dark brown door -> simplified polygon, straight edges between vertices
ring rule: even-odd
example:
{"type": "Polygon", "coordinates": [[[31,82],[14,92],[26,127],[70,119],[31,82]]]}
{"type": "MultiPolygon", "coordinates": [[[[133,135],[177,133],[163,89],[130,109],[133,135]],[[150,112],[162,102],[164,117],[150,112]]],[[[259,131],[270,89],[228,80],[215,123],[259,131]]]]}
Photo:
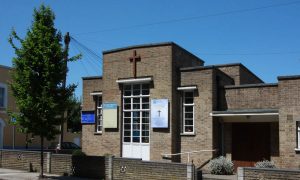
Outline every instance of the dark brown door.
{"type": "Polygon", "coordinates": [[[235,168],[240,167],[254,166],[255,162],[261,161],[265,159],[270,161],[270,127],[269,123],[232,123],[232,159],[234,163],[235,168]]]}

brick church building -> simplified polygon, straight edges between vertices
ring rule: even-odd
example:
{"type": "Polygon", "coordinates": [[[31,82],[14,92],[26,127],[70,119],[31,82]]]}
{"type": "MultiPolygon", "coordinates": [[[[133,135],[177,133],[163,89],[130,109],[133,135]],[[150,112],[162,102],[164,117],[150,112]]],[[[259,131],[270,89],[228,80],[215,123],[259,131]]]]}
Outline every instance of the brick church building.
{"type": "Polygon", "coordinates": [[[83,128],[82,141],[83,151],[89,155],[101,155],[110,154],[122,157],[142,158],[143,160],[160,161],[192,162],[198,166],[205,164],[209,159],[221,155],[233,160],[236,166],[253,166],[255,162],[265,159],[274,161],[276,166],[286,168],[300,168],[300,112],[300,76],[278,76],[278,83],[267,84],[240,63],[204,66],[204,61],[171,41],[166,43],[150,44],[126,47],[103,52],[103,77],[83,77],[83,96],[82,119],[83,128]]]}

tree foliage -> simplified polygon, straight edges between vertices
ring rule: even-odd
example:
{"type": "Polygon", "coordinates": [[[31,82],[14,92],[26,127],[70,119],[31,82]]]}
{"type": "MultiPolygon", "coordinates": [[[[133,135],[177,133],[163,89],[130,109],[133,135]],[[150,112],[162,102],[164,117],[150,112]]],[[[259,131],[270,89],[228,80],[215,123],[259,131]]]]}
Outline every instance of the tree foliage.
{"type": "MultiPolygon", "coordinates": [[[[17,119],[17,123],[25,129],[27,133],[31,133],[32,135],[41,137],[41,147],[43,152],[43,139],[45,138],[49,140],[54,138],[55,135],[59,133],[58,127],[61,122],[61,115],[65,111],[68,104],[68,100],[72,95],[76,86],[73,84],[67,86],[66,88],[62,86],[67,70],[67,63],[64,58],[68,55],[68,50],[63,48],[61,34],[54,26],[55,15],[50,8],[42,4],[39,9],[34,9],[33,17],[34,19],[31,26],[28,30],[24,39],[20,38],[14,29],[9,37],[9,41],[15,51],[16,57],[13,58],[13,66],[14,70],[12,74],[13,81],[11,84],[11,88],[15,97],[20,113],[17,119]],[[14,43],[17,41],[18,46],[14,43]]],[[[70,58],[70,60],[74,60],[74,58],[70,58]]]]}
{"type": "Polygon", "coordinates": [[[67,108],[67,129],[71,131],[72,132],[81,132],[81,101],[74,96],[72,96],[69,100],[69,104],[67,108]]]}
{"type": "Polygon", "coordinates": [[[60,123],[59,115],[64,111],[67,104],[67,101],[72,94],[76,86],[73,84],[65,88],[62,87],[62,83],[65,73],[65,66],[64,57],[66,52],[64,51],[61,43],[62,39],[61,33],[56,30],[54,26],[54,14],[49,7],[43,5],[38,9],[34,9],[34,20],[31,27],[27,33],[25,39],[21,39],[13,29],[9,41],[15,50],[16,56],[13,60],[13,80],[11,87],[21,114],[22,118],[17,118],[20,125],[27,128],[30,134],[42,136],[48,139],[52,139],[58,132],[57,127],[60,123]],[[13,39],[19,40],[21,47],[19,48],[14,44],[13,39]]]}

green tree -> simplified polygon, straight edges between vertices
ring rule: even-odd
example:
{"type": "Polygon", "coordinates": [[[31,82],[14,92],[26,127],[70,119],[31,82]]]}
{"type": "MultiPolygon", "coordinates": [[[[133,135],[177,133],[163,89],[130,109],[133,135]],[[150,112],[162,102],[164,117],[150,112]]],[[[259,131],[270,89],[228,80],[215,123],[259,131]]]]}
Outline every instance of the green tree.
{"type": "Polygon", "coordinates": [[[81,101],[74,96],[72,96],[69,100],[69,106],[67,108],[67,129],[71,131],[72,132],[81,132],[81,101]]]}
{"type": "MultiPolygon", "coordinates": [[[[39,136],[41,141],[41,164],[40,176],[43,177],[43,161],[44,139],[51,140],[59,133],[58,127],[61,123],[61,115],[65,111],[68,104],[68,100],[72,95],[76,86],[73,84],[64,87],[63,83],[67,70],[67,61],[65,58],[68,54],[68,48],[63,49],[61,33],[54,27],[55,16],[49,6],[41,5],[38,9],[34,9],[33,17],[34,19],[24,39],[21,39],[14,30],[12,32],[9,38],[9,41],[15,51],[16,57],[13,58],[13,66],[14,70],[12,74],[13,80],[11,87],[17,103],[20,113],[19,117],[17,119],[17,123],[25,129],[26,129],[26,133],[30,133],[34,136],[39,136]],[[13,42],[18,40],[18,46],[13,42]]],[[[69,62],[80,57],[75,57],[68,59],[69,62]]]]}

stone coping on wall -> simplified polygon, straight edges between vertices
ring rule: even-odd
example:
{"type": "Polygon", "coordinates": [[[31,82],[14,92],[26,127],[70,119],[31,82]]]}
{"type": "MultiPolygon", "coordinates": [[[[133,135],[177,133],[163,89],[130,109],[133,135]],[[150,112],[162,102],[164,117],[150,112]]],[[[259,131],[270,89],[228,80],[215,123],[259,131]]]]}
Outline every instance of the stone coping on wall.
{"type": "Polygon", "coordinates": [[[102,76],[89,76],[87,77],[82,77],[82,80],[89,80],[98,79],[102,79],[102,76]]]}
{"type": "Polygon", "coordinates": [[[257,84],[252,84],[236,85],[227,85],[223,88],[228,89],[232,89],[247,88],[252,88],[267,87],[277,87],[278,85],[278,83],[259,83],[257,84]]]}
{"type": "Polygon", "coordinates": [[[258,113],[256,114],[263,113],[277,113],[280,111],[277,109],[243,109],[239,110],[235,110],[219,111],[212,111],[212,115],[225,114],[238,114],[253,113],[258,113]]]}
{"type": "Polygon", "coordinates": [[[267,171],[282,172],[289,172],[296,173],[294,172],[299,173],[300,173],[300,170],[294,169],[277,168],[263,168],[247,167],[243,167],[244,170],[250,170],[263,171],[267,171]]]}
{"type": "Polygon", "coordinates": [[[291,179],[299,179],[300,177],[300,170],[294,169],[289,169],[269,168],[265,168],[245,167],[240,167],[239,166],[237,176],[238,174],[238,180],[263,179],[269,180],[274,179],[280,180],[291,179]]]}
{"type": "Polygon", "coordinates": [[[300,75],[291,75],[289,76],[278,76],[277,79],[280,80],[291,80],[300,79],[300,75]]]}
{"type": "Polygon", "coordinates": [[[135,158],[119,157],[114,157],[113,155],[113,159],[117,159],[122,160],[122,159],[127,160],[138,161],[136,160],[141,161],[147,163],[155,163],[166,164],[181,165],[192,165],[192,163],[180,163],[174,162],[158,161],[145,161],[140,158],[135,158]]]}

